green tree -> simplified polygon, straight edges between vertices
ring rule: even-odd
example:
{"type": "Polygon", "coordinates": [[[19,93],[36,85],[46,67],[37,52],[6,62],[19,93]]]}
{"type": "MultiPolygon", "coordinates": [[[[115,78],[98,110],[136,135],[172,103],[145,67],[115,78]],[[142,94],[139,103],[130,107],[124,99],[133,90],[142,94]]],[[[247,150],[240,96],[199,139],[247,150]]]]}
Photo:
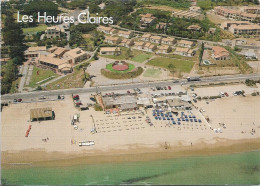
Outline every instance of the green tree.
{"type": "Polygon", "coordinates": [[[175,71],[175,67],[171,62],[168,66],[169,71],[173,74],[175,71]]]}
{"type": "Polygon", "coordinates": [[[19,24],[15,22],[14,17],[13,19],[13,15],[9,10],[6,15],[5,24],[4,22],[5,27],[2,29],[3,33],[3,39],[5,43],[8,47],[9,51],[9,55],[11,59],[16,58],[15,62],[17,62],[17,64],[22,64],[25,59],[24,56],[24,52],[26,49],[26,45],[24,45],[24,37],[23,32],[19,24]]]}

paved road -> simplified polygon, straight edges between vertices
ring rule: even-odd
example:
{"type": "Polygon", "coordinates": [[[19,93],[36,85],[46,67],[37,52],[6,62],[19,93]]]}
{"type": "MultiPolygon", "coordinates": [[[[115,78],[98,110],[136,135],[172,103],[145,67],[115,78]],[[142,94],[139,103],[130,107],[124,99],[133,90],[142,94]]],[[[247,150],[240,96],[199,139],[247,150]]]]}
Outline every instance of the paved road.
{"type": "Polygon", "coordinates": [[[2,101],[11,101],[15,98],[30,99],[38,99],[41,95],[50,96],[55,96],[60,94],[67,95],[73,94],[92,93],[106,91],[125,90],[129,90],[135,88],[140,88],[151,87],[162,86],[186,84],[187,85],[195,84],[208,83],[230,82],[239,81],[243,81],[247,79],[260,79],[260,73],[256,74],[252,74],[242,75],[243,74],[235,75],[218,76],[201,78],[201,81],[187,82],[187,80],[183,79],[176,83],[173,83],[173,80],[165,81],[149,82],[135,83],[116,85],[103,86],[86,88],[64,89],[60,90],[44,91],[34,92],[20,93],[4,95],[1,97],[2,101]]]}
{"type": "Polygon", "coordinates": [[[28,67],[28,66],[26,63],[23,67],[23,70],[21,79],[19,85],[18,91],[21,92],[23,91],[23,88],[25,83],[28,67]]]}

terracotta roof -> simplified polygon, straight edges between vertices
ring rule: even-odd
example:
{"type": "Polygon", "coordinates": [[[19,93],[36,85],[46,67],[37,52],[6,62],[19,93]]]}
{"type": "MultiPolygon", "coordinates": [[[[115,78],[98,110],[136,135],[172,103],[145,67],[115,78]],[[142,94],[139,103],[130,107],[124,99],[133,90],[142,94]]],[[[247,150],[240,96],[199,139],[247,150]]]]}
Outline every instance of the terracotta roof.
{"type": "Polygon", "coordinates": [[[29,52],[42,51],[46,51],[46,46],[38,46],[36,47],[29,47],[28,50],[29,52]]]}
{"type": "Polygon", "coordinates": [[[60,65],[69,62],[67,60],[56,58],[51,57],[43,55],[41,55],[39,59],[39,61],[40,61],[51,64],[59,66],[60,65]]]}
{"type": "Polygon", "coordinates": [[[151,36],[150,39],[159,40],[162,38],[159,36],[151,36]]]}
{"type": "Polygon", "coordinates": [[[175,39],[176,38],[166,37],[168,38],[163,38],[162,41],[169,42],[173,42],[175,39]]]}
{"type": "Polygon", "coordinates": [[[65,63],[66,64],[59,65],[58,69],[60,70],[65,69],[71,69],[72,68],[71,64],[65,63]]]}
{"type": "Polygon", "coordinates": [[[106,36],[105,39],[106,40],[116,41],[120,38],[116,37],[106,36]]]}
{"type": "Polygon", "coordinates": [[[167,45],[161,45],[159,48],[159,50],[168,50],[170,47],[167,45]]]}
{"type": "Polygon", "coordinates": [[[118,51],[120,51],[120,48],[116,47],[104,47],[100,48],[100,51],[103,52],[118,51]]]}
{"type": "Polygon", "coordinates": [[[135,46],[142,46],[146,43],[143,42],[135,42],[135,46]]]}
{"type": "Polygon", "coordinates": [[[30,116],[31,120],[34,119],[45,118],[52,117],[52,109],[51,107],[47,107],[45,108],[41,108],[31,109],[30,112],[30,116]]]}
{"type": "Polygon", "coordinates": [[[253,25],[248,26],[250,25],[234,25],[230,26],[234,29],[245,30],[251,30],[255,29],[260,30],[260,26],[255,24],[251,24],[253,25]]]}
{"type": "Polygon", "coordinates": [[[119,29],[118,34],[129,35],[134,31],[124,31],[120,30],[119,29]]]}
{"type": "Polygon", "coordinates": [[[69,50],[65,48],[58,47],[53,53],[53,54],[58,55],[60,55],[65,52],[69,50]]]}
{"type": "Polygon", "coordinates": [[[153,17],[153,14],[147,13],[145,14],[140,14],[141,17],[149,18],[153,17]]]}
{"type": "Polygon", "coordinates": [[[181,40],[179,43],[179,44],[192,45],[194,43],[191,41],[185,40],[181,40]]]}
{"type": "Polygon", "coordinates": [[[214,46],[213,48],[212,46],[213,53],[216,58],[224,56],[228,56],[229,54],[229,53],[225,48],[218,46],[214,46]]]}
{"type": "Polygon", "coordinates": [[[175,53],[176,52],[188,52],[189,50],[189,48],[184,48],[176,47],[175,53]]]}
{"type": "Polygon", "coordinates": [[[144,38],[150,38],[151,36],[151,34],[145,34],[141,37],[144,38]]]}
{"type": "Polygon", "coordinates": [[[79,57],[77,56],[81,56],[85,54],[86,54],[86,52],[79,48],[74,48],[76,49],[73,49],[65,53],[65,55],[68,55],[74,58],[79,57]]]}
{"type": "Polygon", "coordinates": [[[246,17],[255,18],[259,16],[256,14],[246,13],[242,13],[241,16],[246,17]]]}

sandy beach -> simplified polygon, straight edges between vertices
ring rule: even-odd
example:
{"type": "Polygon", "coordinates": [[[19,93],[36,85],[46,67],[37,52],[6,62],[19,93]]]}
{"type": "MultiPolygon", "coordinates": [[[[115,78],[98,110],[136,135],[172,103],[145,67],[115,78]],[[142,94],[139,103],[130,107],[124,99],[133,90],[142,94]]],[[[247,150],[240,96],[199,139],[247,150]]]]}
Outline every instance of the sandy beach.
{"type": "Polygon", "coordinates": [[[139,161],[197,155],[208,155],[225,153],[242,152],[256,150],[260,150],[260,97],[228,97],[209,102],[203,101],[198,102],[195,106],[205,111],[201,113],[197,110],[192,110],[193,114],[202,120],[202,123],[185,123],[181,125],[169,126],[167,121],[157,121],[152,116],[152,111],[148,110],[146,114],[144,110],[132,112],[126,112],[119,114],[105,114],[103,111],[97,112],[91,109],[86,111],[79,111],[73,105],[73,100],[69,96],[64,99],[66,100],[30,103],[13,104],[3,109],[2,116],[2,165],[7,166],[13,163],[28,163],[37,162],[42,165],[52,165],[57,162],[62,165],[86,163],[98,163],[114,161],[139,161]],[[52,107],[56,116],[55,120],[36,122],[30,122],[30,109],[35,108],[48,107],[52,107]],[[78,126],[78,130],[75,130],[71,124],[71,119],[74,114],[80,114],[78,126]],[[96,145],[87,147],[79,147],[78,142],[84,140],[94,140],[96,145]],[[146,123],[144,114],[149,116],[154,124],[154,126],[150,126],[146,123]],[[24,137],[29,125],[33,125],[28,138],[24,137]],[[95,122],[97,133],[91,134],[90,132],[95,122]],[[215,128],[220,128],[222,133],[213,132],[215,128]],[[205,115],[210,118],[209,124],[205,119],[205,115]],[[225,128],[219,124],[220,123],[225,123],[225,128]],[[41,140],[48,138],[47,143],[41,140]],[[77,143],[72,145],[72,141],[77,143]],[[254,129],[255,133],[250,132],[254,129]]]}

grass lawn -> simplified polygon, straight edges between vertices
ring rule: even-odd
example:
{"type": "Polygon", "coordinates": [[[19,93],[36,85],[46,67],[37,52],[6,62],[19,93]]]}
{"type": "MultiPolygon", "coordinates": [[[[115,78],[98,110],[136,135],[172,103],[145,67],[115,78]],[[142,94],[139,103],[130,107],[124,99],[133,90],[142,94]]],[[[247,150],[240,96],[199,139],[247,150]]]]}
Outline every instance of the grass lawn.
{"type": "Polygon", "coordinates": [[[129,67],[127,70],[123,71],[118,71],[113,69],[112,67],[112,63],[107,65],[106,64],[106,69],[110,70],[111,72],[122,73],[128,72],[133,70],[135,67],[133,64],[129,64],[128,63],[129,67]]]}
{"type": "Polygon", "coordinates": [[[195,62],[189,61],[178,59],[167,58],[159,57],[158,57],[153,59],[147,63],[146,64],[154,66],[161,67],[167,69],[168,69],[169,64],[173,64],[175,66],[175,70],[179,70],[181,72],[189,73],[193,67],[194,63],[195,62]]]}
{"type": "Polygon", "coordinates": [[[25,34],[30,33],[40,32],[46,30],[47,26],[48,25],[42,24],[36,27],[23,28],[23,31],[25,34]]]}
{"type": "Polygon", "coordinates": [[[132,55],[133,55],[132,57],[128,57],[127,52],[129,49],[125,47],[120,47],[121,51],[121,54],[119,55],[101,55],[104,57],[117,60],[131,60],[135,62],[139,62],[141,63],[148,59],[152,56],[152,54],[137,50],[132,50],[132,55]]]}
{"type": "Polygon", "coordinates": [[[60,76],[58,75],[52,71],[48,69],[43,69],[35,67],[34,66],[33,71],[30,81],[29,86],[33,88],[39,86],[39,85],[48,81],[54,78],[60,76]],[[46,79],[50,77],[52,77],[53,75],[54,77],[40,83],[41,84],[36,84],[36,83],[46,79]]]}
{"type": "Polygon", "coordinates": [[[139,54],[132,58],[131,60],[135,62],[140,62],[141,63],[147,60],[151,57],[151,54],[146,53],[142,53],[140,54],[139,54]]]}
{"type": "Polygon", "coordinates": [[[162,72],[158,69],[152,69],[150,68],[146,70],[143,75],[145,77],[159,78],[159,77],[161,73],[162,72]]]}
{"type": "MultiPolygon", "coordinates": [[[[77,70],[75,68],[73,73],[66,76],[54,82],[47,85],[46,88],[48,90],[64,89],[75,88],[82,88],[84,85],[83,79],[84,77],[84,73],[82,69],[77,70]]],[[[88,74],[87,75],[88,77],[88,74]]]]}

